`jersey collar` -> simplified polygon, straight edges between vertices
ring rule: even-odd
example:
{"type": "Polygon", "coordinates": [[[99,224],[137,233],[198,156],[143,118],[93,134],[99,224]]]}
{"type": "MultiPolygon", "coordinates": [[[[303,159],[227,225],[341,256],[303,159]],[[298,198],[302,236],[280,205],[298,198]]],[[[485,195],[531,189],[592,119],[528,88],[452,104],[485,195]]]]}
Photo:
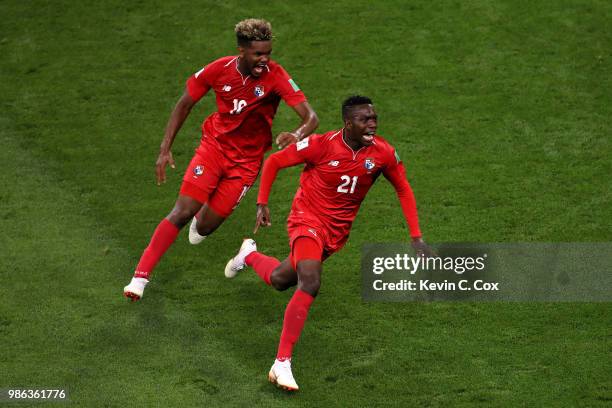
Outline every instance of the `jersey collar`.
{"type": "MultiPolygon", "coordinates": [[[[227,64],[225,65],[227,66],[233,62],[235,62],[234,66],[236,71],[240,76],[242,80],[242,84],[245,86],[249,78],[253,78],[250,74],[245,77],[240,71],[238,68],[239,56],[236,56],[234,59],[227,64]]],[[[267,65],[266,66],[266,71],[270,73],[270,69],[269,64],[267,65]]]]}
{"type": "Polygon", "coordinates": [[[235,67],[236,71],[240,76],[241,77],[243,86],[247,84],[246,83],[251,76],[250,74],[245,77],[240,71],[238,68],[239,57],[236,57],[235,60],[235,67]]]}
{"type": "MultiPolygon", "coordinates": [[[[368,148],[370,146],[364,146],[360,147],[357,151],[353,150],[346,142],[344,139],[344,132],[345,128],[342,128],[339,132],[335,134],[332,138],[336,136],[337,135],[339,135],[343,145],[352,153],[353,159],[354,161],[357,155],[357,154],[363,150],[368,148]]],[[[375,140],[373,140],[372,145],[376,145],[375,140]]]]}

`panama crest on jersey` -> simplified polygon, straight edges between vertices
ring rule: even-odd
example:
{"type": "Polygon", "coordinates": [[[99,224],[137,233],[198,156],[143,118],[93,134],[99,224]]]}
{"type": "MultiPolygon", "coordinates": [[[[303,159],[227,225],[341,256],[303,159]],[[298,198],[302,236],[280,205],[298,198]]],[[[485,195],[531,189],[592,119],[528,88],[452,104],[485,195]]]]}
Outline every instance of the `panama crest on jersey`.
{"type": "Polygon", "coordinates": [[[364,167],[368,170],[372,170],[375,166],[374,160],[370,158],[366,158],[364,163],[364,167]]]}
{"type": "Polygon", "coordinates": [[[255,96],[259,98],[260,96],[261,98],[264,94],[264,86],[262,85],[257,85],[256,87],[255,85],[254,92],[255,96]]]}
{"type": "Polygon", "coordinates": [[[203,166],[202,165],[198,165],[193,169],[193,174],[194,172],[195,176],[201,176],[203,174],[204,170],[203,166]]]}

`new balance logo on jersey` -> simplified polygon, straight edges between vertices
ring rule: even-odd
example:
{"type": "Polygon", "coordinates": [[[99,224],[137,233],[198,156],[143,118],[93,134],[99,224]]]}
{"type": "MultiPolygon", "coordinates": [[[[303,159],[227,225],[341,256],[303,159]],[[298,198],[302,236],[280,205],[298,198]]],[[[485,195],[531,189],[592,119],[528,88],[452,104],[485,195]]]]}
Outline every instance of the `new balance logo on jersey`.
{"type": "Polygon", "coordinates": [[[223,89],[223,91],[227,92],[231,91],[232,87],[229,85],[224,85],[222,89],[223,89]]]}
{"type": "Polygon", "coordinates": [[[330,166],[335,167],[339,166],[339,161],[333,160],[328,163],[330,166]]]}

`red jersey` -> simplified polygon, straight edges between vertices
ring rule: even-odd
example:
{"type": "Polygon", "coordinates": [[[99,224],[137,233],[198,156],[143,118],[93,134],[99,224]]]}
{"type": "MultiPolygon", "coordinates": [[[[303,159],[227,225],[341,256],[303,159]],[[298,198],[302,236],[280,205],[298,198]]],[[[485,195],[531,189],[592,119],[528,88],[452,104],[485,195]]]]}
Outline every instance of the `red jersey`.
{"type": "Polygon", "coordinates": [[[188,79],[186,84],[187,90],[194,101],[198,101],[212,88],[216,95],[217,111],[207,117],[202,126],[202,143],[214,143],[233,161],[243,162],[261,159],[265,151],[270,148],[272,141],[271,125],[281,98],[291,107],[306,101],[304,94],[281,66],[271,60],[260,77],[244,76],[238,71],[238,56],[231,56],[221,58],[207,65],[188,79]]]}
{"type": "Polygon", "coordinates": [[[316,225],[325,227],[330,252],[339,249],[345,242],[360,206],[367,193],[381,173],[391,182],[397,193],[412,236],[417,237],[421,236],[414,196],[406,177],[404,167],[394,149],[385,139],[376,134],[373,145],[363,147],[356,151],[347,145],[343,138],[342,130],[335,130],[322,135],[313,135],[269,157],[264,166],[258,198],[258,203],[267,204],[270,188],[279,168],[291,166],[302,162],[306,164],[302,173],[298,190],[295,195],[288,223],[293,224],[316,225]]]}

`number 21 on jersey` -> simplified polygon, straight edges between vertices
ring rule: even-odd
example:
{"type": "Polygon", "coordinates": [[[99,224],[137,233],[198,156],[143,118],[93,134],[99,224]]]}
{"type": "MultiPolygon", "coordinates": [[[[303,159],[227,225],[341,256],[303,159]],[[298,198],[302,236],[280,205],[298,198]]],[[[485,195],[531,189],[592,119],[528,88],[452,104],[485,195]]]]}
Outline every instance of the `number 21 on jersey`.
{"type": "Polygon", "coordinates": [[[230,112],[230,114],[240,114],[243,109],[247,106],[247,102],[245,100],[239,99],[233,99],[233,108],[230,112]]]}
{"type": "Polygon", "coordinates": [[[356,186],[358,178],[358,176],[354,176],[351,178],[350,176],[346,175],[342,175],[341,178],[342,183],[338,186],[337,191],[337,192],[344,193],[350,193],[350,194],[354,193],[356,186]],[[350,186],[350,191],[349,188],[349,184],[350,186]]]}

